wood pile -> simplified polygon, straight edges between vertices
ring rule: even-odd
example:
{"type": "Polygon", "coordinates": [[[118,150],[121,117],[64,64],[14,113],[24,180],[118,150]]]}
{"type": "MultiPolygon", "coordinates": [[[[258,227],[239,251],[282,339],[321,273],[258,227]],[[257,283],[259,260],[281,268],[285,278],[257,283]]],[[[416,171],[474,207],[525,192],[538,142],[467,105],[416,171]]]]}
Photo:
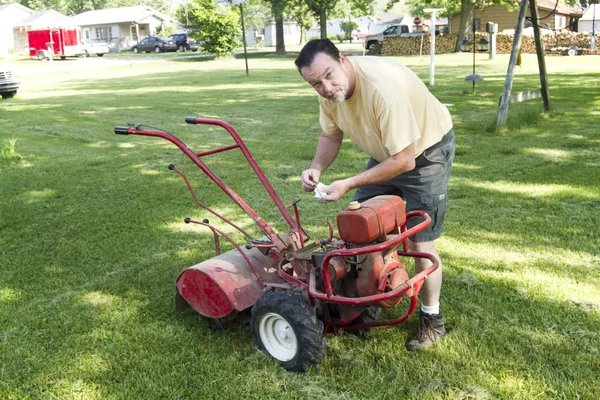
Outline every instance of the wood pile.
{"type": "MultiPolygon", "coordinates": [[[[383,44],[381,53],[384,55],[410,55],[429,54],[430,42],[430,35],[425,35],[422,37],[397,37],[385,38],[383,44]]],[[[563,49],[576,46],[580,49],[589,49],[591,40],[590,34],[566,31],[555,34],[547,35],[542,36],[545,50],[550,53],[555,49],[563,49]]],[[[457,37],[454,33],[449,35],[444,35],[436,36],[436,53],[438,54],[455,52],[457,37]]],[[[496,34],[496,54],[510,54],[512,48],[514,36],[513,34],[496,34]]],[[[522,36],[521,46],[523,54],[535,54],[536,52],[534,36],[522,36]]],[[[476,40],[483,38],[488,39],[488,34],[483,32],[476,32],[476,40]]],[[[600,44],[600,35],[596,34],[596,43],[600,44]]]]}

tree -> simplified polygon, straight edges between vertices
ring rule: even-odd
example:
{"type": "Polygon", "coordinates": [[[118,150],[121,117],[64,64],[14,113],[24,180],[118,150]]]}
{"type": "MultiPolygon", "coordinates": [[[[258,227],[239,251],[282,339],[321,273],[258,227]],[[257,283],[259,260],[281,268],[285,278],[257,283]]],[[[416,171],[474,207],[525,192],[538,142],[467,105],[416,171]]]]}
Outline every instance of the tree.
{"type": "Polygon", "coordinates": [[[308,7],[315,16],[315,17],[319,19],[320,31],[321,38],[327,38],[327,13],[332,10],[333,10],[339,0],[305,0],[305,2],[308,7]]]}
{"type": "Polygon", "coordinates": [[[344,22],[340,22],[340,27],[344,32],[346,36],[351,37],[353,31],[357,28],[358,28],[358,24],[356,22],[352,21],[342,21],[344,22]]]}
{"type": "Polygon", "coordinates": [[[265,28],[266,22],[270,20],[271,16],[271,12],[270,8],[264,1],[260,0],[247,0],[244,4],[244,9],[245,13],[244,15],[245,25],[250,28],[257,32],[261,32],[265,28]]]}
{"type": "Polygon", "coordinates": [[[310,29],[314,21],[310,11],[304,0],[291,0],[288,4],[288,8],[286,12],[289,18],[293,20],[300,28],[300,45],[304,44],[307,40],[306,36],[306,32],[310,29]]]}
{"type": "MultiPolygon", "coordinates": [[[[17,2],[36,11],[49,10],[54,10],[68,16],[75,15],[88,11],[111,8],[115,8],[131,6],[144,5],[157,9],[161,9],[166,5],[170,4],[170,0],[21,0],[17,2]]],[[[0,4],[16,2],[11,0],[0,0],[0,4]]]]}
{"type": "Polygon", "coordinates": [[[218,5],[214,0],[191,0],[186,9],[180,8],[177,12],[177,18],[181,21],[189,21],[183,25],[189,30],[189,34],[200,42],[205,52],[221,55],[231,53],[238,45],[237,37],[241,34],[238,14],[233,11],[231,7],[218,5]]]}
{"type": "Polygon", "coordinates": [[[275,21],[276,29],[276,49],[275,53],[281,55],[286,54],[284,38],[284,12],[288,4],[288,0],[265,0],[270,5],[273,17],[275,21]]]}

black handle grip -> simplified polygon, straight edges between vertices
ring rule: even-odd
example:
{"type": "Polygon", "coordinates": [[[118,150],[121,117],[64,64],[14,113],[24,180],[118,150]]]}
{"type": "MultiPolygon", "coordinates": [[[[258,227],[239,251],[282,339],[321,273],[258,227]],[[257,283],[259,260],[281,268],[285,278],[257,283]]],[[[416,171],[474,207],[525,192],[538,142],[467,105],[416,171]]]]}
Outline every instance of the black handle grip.
{"type": "Polygon", "coordinates": [[[186,117],[185,120],[186,123],[191,124],[195,124],[195,122],[197,118],[195,117],[186,117]]]}
{"type": "Polygon", "coordinates": [[[126,135],[130,134],[128,132],[129,127],[120,126],[116,126],[114,129],[115,134],[126,135]]]}

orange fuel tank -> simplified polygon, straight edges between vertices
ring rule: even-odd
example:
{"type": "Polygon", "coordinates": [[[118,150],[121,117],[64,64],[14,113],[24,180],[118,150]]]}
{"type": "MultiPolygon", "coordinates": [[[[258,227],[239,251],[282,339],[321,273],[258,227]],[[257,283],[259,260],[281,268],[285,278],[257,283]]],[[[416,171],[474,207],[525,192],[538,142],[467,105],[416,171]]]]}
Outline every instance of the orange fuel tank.
{"type": "Polygon", "coordinates": [[[398,196],[388,195],[384,195],[374,197],[361,203],[359,208],[355,209],[350,209],[340,212],[337,217],[337,224],[340,238],[347,243],[360,244],[366,244],[374,241],[389,233],[398,232],[397,228],[406,222],[406,214],[404,202],[402,198],[398,196]]]}

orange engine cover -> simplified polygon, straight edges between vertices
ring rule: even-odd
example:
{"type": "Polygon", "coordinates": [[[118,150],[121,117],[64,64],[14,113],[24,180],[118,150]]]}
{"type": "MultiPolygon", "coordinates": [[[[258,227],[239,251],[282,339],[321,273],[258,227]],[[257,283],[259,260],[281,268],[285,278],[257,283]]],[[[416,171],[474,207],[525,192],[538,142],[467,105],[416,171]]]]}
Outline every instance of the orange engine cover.
{"type": "Polygon", "coordinates": [[[362,203],[360,208],[356,210],[346,210],[339,213],[337,217],[337,224],[340,238],[347,243],[362,244],[367,244],[391,232],[397,232],[397,228],[406,222],[406,214],[404,202],[402,198],[398,196],[388,195],[382,195],[371,198],[362,203]]]}

